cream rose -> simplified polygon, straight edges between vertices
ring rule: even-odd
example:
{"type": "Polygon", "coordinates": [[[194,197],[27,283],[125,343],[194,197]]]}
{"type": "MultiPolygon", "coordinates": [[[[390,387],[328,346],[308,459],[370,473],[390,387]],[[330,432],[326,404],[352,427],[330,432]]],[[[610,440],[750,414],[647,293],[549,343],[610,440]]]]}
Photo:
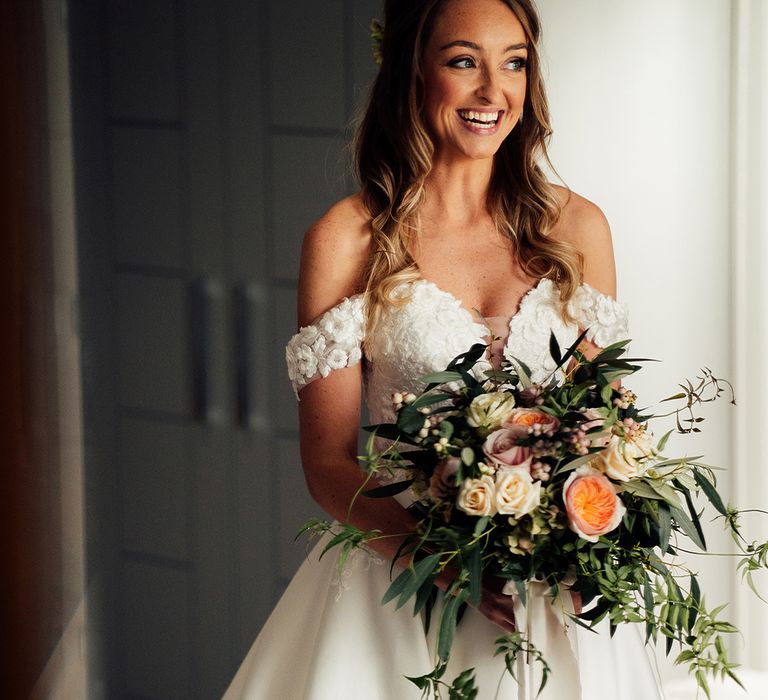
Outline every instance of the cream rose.
{"type": "Polygon", "coordinates": [[[495,491],[493,477],[484,475],[477,479],[465,479],[458,493],[456,504],[458,508],[469,515],[482,517],[480,516],[494,515],[496,511],[495,506],[494,493],[495,491]]]}
{"type": "Polygon", "coordinates": [[[592,464],[596,469],[610,477],[619,481],[626,481],[643,475],[645,471],[645,461],[654,454],[652,442],[647,433],[643,433],[630,440],[613,436],[605,450],[599,453],[592,464]]]}
{"type": "Polygon", "coordinates": [[[543,411],[533,408],[515,408],[502,423],[502,427],[513,431],[516,437],[527,437],[533,432],[553,434],[559,426],[559,420],[543,411]]]}
{"type": "Polygon", "coordinates": [[[493,392],[486,394],[482,394],[474,398],[467,411],[467,423],[473,427],[488,431],[498,428],[514,409],[515,405],[514,395],[504,392],[493,392]]]}
{"type": "Polygon", "coordinates": [[[513,468],[501,471],[497,474],[495,486],[495,501],[497,513],[519,517],[532,512],[541,502],[541,481],[533,481],[528,469],[513,468]]]}
{"type": "Polygon", "coordinates": [[[532,460],[531,448],[517,445],[517,438],[513,430],[505,429],[500,429],[489,434],[483,446],[483,452],[495,466],[502,468],[519,467],[529,468],[532,460]]]}
{"type": "Polygon", "coordinates": [[[570,528],[583,539],[592,542],[597,542],[600,535],[604,535],[618,527],[626,510],[613,485],[605,475],[591,469],[587,464],[576,469],[565,482],[563,488],[563,498],[570,528]]]}

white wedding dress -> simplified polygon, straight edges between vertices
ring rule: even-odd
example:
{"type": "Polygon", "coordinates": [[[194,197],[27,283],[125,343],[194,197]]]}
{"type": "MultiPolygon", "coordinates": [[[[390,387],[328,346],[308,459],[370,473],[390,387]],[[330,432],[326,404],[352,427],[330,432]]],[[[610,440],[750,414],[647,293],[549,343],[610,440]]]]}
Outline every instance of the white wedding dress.
{"type": "MultiPolygon", "coordinates": [[[[360,550],[353,554],[339,579],[336,549],[318,561],[322,541],[303,563],[261,631],[223,698],[232,700],[418,700],[422,694],[405,676],[419,676],[431,671],[435,663],[435,626],[425,635],[422,618],[413,616],[410,603],[396,612],[392,603],[382,607],[380,602],[390,582],[389,563],[360,550]]],[[[501,323],[480,324],[456,298],[425,279],[402,285],[411,298],[402,308],[385,312],[374,338],[365,338],[364,388],[372,424],[395,421],[390,397],[394,391],[418,391],[418,377],[444,368],[450,360],[476,342],[487,342],[490,330],[498,336],[500,324],[509,336],[500,340],[505,357],[520,359],[531,368],[533,381],[542,380],[555,368],[548,349],[551,328],[563,349],[576,340],[580,327],[588,330],[587,338],[602,347],[628,336],[625,309],[614,300],[583,284],[568,304],[579,326],[563,324],[557,312],[558,292],[554,283],[544,278],[522,298],[516,314],[501,323]]],[[[520,614],[517,625],[528,630],[537,646],[542,649],[553,672],[539,700],[653,700],[663,697],[650,650],[643,645],[638,627],[622,626],[611,639],[606,628],[598,635],[571,623],[565,628],[546,596],[533,594],[520,614]]],[[[339,303],[293,337],[286,350],[290,378],[297,392],[306,384],[359,361],[364,331],[363,298],[358,294],[339,303]]],[[[449,681],[464,669],[475,668],[480,700],[533,700],[537,690],[536,670],[520,660],[516,682],[504,669],[502,657],[494,657],[494,641],[503,632],[473,609],[468,609],[458,626],[445,679],[449,681]]]]}

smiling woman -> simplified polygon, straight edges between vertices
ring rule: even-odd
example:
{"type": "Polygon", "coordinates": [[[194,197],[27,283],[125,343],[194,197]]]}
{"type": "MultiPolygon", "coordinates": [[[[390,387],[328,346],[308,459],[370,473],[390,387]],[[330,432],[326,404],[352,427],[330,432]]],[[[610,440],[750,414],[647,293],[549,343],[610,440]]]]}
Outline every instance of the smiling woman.
{"type": "MultiPolygon", "coordinates": [[[[245,659],[226,694],[226,700],[288,698],[295,700],[416,700],[423,692],[406,676],[423,676],[435,665],[438,631],[405,608],[392,610],[380,604],[390,584],[389,568],[380,557],[414,568],[400,547],[419,524],[408,507],[418,494],[378,499],[356,498],[369,485],[356,462],[360,396],[364,388],[371,423],[393,423],[394,406],[422,390],[421,376],[444,368],[452,358],[477,343],[489,343],[484,367],[498,361],[491,335],[505,336],[501,354],[523,358],[534,381],[542,382],[551,370],[550,332],[567,348],[586,328],[585,355],[627,336],[626,314],[617,301],[610,231],[600,209],[580,196],[549,183],[542,168],[551,129],[538,56],[539,20],[531,0],[390,0],[385,3],[382,61],[357,138],[356,163],[361,192],[336,204],[309,229],[303,241],[299,287],[299,331],[287,346],[288,371],[298,397],[302,461],[309,491],[320,506],[342,525],[366,534],[366,546],[342,560],[329,553],[318,562],[324,539],[297,573],[245,659]]],[[[564,623],[563,615],[579,607],[578,594],[563,593],[553,606],[544,586],[531,588],[526,605],[502,592],[499,577],[490,577],[458,626],[443,681],[433,682],[435,693],[464,669],[473,668],[480,694],[474,696],[466,678],[452,689],[452,698],[530,700],[537,695],[541,668],[520,655],[514,676],[506,672],[504,658],[493,656],[494,639],[522,625],[554,669],[540,700],[650,700],[658,696],[657,682],[635,629],[600,635],[564,623]]],[[[451,606],[455,571],[445,562],[425,589],[451,606]]],[[[545,488],[533,467],[525,480],[536,494],[545,488]]]]}
{"type": "Polygon", "coordinates": [[[458,157],[486,158],[494,155],[522,117],[526,94],[526,73],[527,43],[524,28],[516,16],[501,3],[494,2],[485,7],[465,7],[460,4],[452,11],[444,12],[438,17],[422,56],[422,66],[425,88],[423,114],[437,145],[433,163],[449,162],[455,152],[458,157]],[[466,37],[483,37],[486,42],[481,45],[466,37]]]}

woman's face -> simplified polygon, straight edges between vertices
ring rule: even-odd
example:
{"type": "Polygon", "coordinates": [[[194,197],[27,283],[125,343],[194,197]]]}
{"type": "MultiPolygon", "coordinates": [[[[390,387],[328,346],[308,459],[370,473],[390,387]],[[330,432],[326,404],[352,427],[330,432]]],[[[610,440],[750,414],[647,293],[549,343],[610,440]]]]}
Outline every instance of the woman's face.
{"type": "Polygon", "coordinates": [[[525,97],[527,42],[523,27],[510,8],[501,0],[449,0],[436,20],[431,37],[424,48],[422,57],[425,97],[423,116],[435,144],[436,157],[452,159],[491,159],[519,120],[525,97]]]}

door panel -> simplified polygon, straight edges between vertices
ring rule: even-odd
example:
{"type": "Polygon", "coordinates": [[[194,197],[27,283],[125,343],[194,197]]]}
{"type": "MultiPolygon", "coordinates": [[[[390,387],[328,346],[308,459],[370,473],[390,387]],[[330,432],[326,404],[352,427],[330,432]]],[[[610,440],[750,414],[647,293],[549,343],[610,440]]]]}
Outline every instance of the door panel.
{"type": "Polygon", "coordinates": [[[205,699],[220,696],[306,550],[292,540],[301,523],[319,510],[306,491],[299,458],[295,400],[286,375],[283,347],[296,329],[296,287],[300,242],[306,228],[339,198],[351,191],[344,135],[353,103],[373,71],[367,25],[377,3],[339,0],[324,3],[235,0],[69,0],[73,54],[74,105],[81,284],[84,392],[90,583],[99,594],[92,604],[94,637],[106,645],[91,656],[105,662],[91,673],[93,696],[140,700],[205,699]]]}
{"type": "Polygon", "coordinates": [[[166,700],[186,700],[193,696],[196,680],[192,664],[190,624],[193,587],[191,572],[143,561],[123,561],[121,581],[123,592],[121,610],[120,661],[122,674],[120,697],[136,696],[166,700]]]}
{"type": "Polygon", "coordinates": [[[113,127],[109,129],[111,150],[113,205],[113,221],[112,230],[116,262],[149,265],[180,269],[184,263],[184,237],[182,231],[181,163],[184,144],[182,134],[177,130],[113,127]]]}
{"type": "Polygon", "coordinates": [[[270,101],[272,124],[284,126],[337,129],[346,122],[345,54],[343,37],[345,4],[344,0],[326,0],[322,3],[290,2],[271,0],[269,4],[270,90],[270,101]]]}
{"type": "Polygon", "coordinates": [[[108,110],[114,118],[174,121],[179,119],[178,44],[179,28],[176,10],[178,4],[173,0],[112,0],[105,3],[108,41],[109,92],[108,110]]]}
{"type": "Polygon", "coordinates": [[[123,494],[122,517],[122,547],[128,550],[187,562],[191,556],[189,524],[191,505],[189,500],[190,470],[190,454],[186,426],[121,415],[119,444],[120,466],[120,483],[123,494]]]}
{"type": "Polygon", "coordinates": [[[300,245],[305,231],[328,207],[330,203],[349,193],[345,175],[346,155],[341,137],[278,135],[272,138],[272,164],[273,198],[272,233],[274,244],[274,254],[272,260],[272,276],[281,280],[294,280],[298,278],[300,245]]]}
{"type": "Polygon", "coordinates": [[[193,413],[189,340],[187,311],[189,300],[187,286],[183,280],[138,274],[123,273],[115,275],[117,295],[117,364],[119,375],[120,406],[190,417],[193,413]]]}

